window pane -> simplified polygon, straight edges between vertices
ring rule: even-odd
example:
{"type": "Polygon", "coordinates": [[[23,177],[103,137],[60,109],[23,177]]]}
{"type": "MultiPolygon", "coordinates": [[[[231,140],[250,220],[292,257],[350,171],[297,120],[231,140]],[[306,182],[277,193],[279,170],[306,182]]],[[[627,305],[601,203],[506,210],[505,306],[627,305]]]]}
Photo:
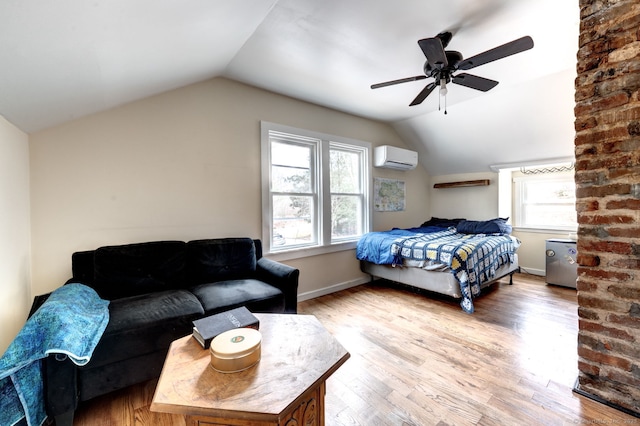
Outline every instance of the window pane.
{"type": "Polygon", "coordinates": [[[362,234],[362,198],[359,196],[337,195],[332,195],[331,200],[331,233],[332,239],[341,239],[349,237],[358,236],[362,234]]]}
{"type": "Polygon", "coordinates": [[[311,147],[286,143],[272,142],[272,164],[271,173],[272,181],[271,183],[273,192],[287,192],[312,193],[311,168],[311,164],[312,154],[311,147]]]}
{"type": "Polygon", "coordinates": [[[273,197],[273,238],[272,245],[276,247],[283,247],[308,244],[317,242],[313,224],[313,197],[309,196],[282,196],[278,195],[273,197]]]}
{"type": "Polygon", "coordinates": [[[575,203],[575,186],[574,182],[568,182],[563,180],[557,181],[545,180],[543,181],[531,181],[525,183],[525,199],[527,203],[575,203]]]}
{"type": "Polygon", "coordinates": [[[332,149],[330,152],[330,189],[332,193],[361,193],[360,184],[361,180],[360,175],[361,154],[358,152],[347,151],[332,149]]]}
{"type": "Polygon", "coordinates": [[[295,169],[287,167],[275,166],[272,166],[272,190],[275,192],[286,192],[307,193],[311,193],[311,177],[310,169],[295,169]]]}
{"type": "Polygon", "coordinates": [[[524,210],[524,226],[533,227],[551,227],[576,226],[576,213],[574,205],[548,204],[537,204],[535,205],[527,205],[524,210]]]}

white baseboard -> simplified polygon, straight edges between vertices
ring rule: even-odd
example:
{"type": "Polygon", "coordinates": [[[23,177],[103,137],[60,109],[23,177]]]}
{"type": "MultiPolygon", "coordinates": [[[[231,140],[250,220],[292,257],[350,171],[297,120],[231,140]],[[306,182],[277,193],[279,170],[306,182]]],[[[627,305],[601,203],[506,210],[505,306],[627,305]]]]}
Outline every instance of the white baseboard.
{"type": "Polygon", "coordinates": [[[367,276],[353,280],[333,285],[319,289],[311,291],[298,294],[297,302],[300,302],[336,292],[370,282],[371,278],[367,276]]]}
{"type": "MultiPolygon", "coordinates": [[[[312,299],[329,294],[367,283],[371,282],[371,277],[363,277],[357,279],[337,284],[311,291],[298,294],[298,302],[312,299]]],[[[527,273],[539,276],[546,276],[545,270],[520,266],[523,273],[527,273]]]]}
{"type": "Polygon", "coordinates": [[[534,275],[542,276],[546,276],[546,271],[541,269],[531,268],[523,266],[520,266],[522,272],[527,273],[534,275]]]}

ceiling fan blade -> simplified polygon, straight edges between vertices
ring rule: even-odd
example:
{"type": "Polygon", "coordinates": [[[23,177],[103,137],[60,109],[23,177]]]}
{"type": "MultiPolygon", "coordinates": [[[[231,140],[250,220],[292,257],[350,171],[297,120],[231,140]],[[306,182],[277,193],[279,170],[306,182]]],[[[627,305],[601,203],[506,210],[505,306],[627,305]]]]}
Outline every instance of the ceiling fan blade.
{"type": "Polygon", "coordinates": [[[451,31],[446,31],[438,34],[436,37],[441,40],[441,41],[443,48],[446,48],[451,40],[453,35],[451,31]]]}
{"type": "Polygon", "coordinates": [[[427,77],[423,75],[419,75],[419,76],[410,77],[406,78],[389,81],[375,84],[371,85],[371,89],[375,89],[392,85],[404,83],[409,82],[426,79],[427,77]]]}
{"type": "Polygon", "coordinates": [[[432,82],[427,85],[418,95],[411,103],[409,106],[413,106],[421,104],[429,95],[434,89],[436,87],[436,83],[432,82]]]}
{"type": "Polygon", "coordinates": [[[481,65],[491,62],[531,49],[534,45],[532,38],[529,36],[525,36],[487,51],[471,57],[464,60],[458,65],[457,69],[464,70],[468,70],[481,65]]]}
{"type": "Polygon", "coordinates": [[[431,66],[438,69],[442,69],[448,66],[447,58],[440,38],[435,37],[433,38],[428,38],[419,40],[418,43],[428,61],[431,66]]]}
{"type": "Polygon", "coordinates": [[[465,73],[461,73],[453,77],[452,80],[453,83],[467,87],[485,92],[495,87],[498,83],[498,81],[488,79],[465,73]]]}

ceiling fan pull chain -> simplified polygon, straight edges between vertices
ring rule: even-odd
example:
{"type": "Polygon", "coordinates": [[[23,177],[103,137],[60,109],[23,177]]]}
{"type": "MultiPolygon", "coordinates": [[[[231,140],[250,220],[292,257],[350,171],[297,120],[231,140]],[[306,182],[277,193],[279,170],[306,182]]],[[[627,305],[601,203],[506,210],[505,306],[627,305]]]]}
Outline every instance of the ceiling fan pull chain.
{"type": "Polygon", "coordinates": [[[444,110],[444,114],[447,115],[447,111],[446,94],[444,96],[444,105],[445,103],[444,110]]]}

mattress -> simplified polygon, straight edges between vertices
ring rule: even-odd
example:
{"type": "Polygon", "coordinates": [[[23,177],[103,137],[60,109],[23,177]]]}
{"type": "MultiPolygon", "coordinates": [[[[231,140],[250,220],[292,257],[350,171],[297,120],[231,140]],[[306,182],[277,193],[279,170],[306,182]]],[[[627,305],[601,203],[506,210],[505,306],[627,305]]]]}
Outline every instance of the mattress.
{"type": "MultiPolygon", "coordinates": [[[[361,270],[369,274],[374,277],[381,278],[405,284],[457,298],[461,298],[462,296],[459,283],[448,267],[440,264],[433,264],[423,265],[418,261],[412,261],[406,260],[403,266],[380,265],[364,261],[361,261],[361,270]]],[[[480,285],[483,288],[495,282],[500,278],[515,272],[519,270],[517,253],[514,257],[516,261],[500,266],[496,271],[495,278],[480,285]]]]}

